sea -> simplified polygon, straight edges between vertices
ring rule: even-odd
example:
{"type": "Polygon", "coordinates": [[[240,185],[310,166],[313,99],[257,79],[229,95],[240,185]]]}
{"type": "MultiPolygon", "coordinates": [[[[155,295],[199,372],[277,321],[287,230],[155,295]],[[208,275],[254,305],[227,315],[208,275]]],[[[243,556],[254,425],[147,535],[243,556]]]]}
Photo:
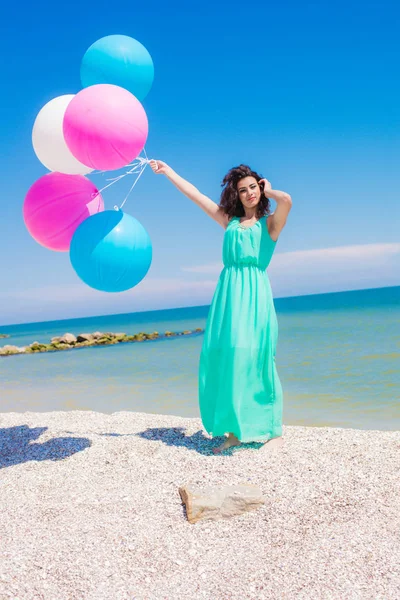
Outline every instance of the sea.
{"type": "MultiPolygon", "coordinates": [[[[279,329],[276,364],[284,392],[283,425],[322,426],[376,430],[400,430],[400,286],[274,299],[279,329]]],[[[60,352],[0,357],[0,412],[92,410],[110,414],[119,411],[133,411],[189,417],[199,417],[197,380],[199,357],[204,333],[145,342],[86,348],[60,352]]],[[[99,331],[134,333],[194,330],[205,327],[209,306],[196,306],[183,308],[16,325],[0,326],[0,333],[9,334],[9,338],[0,340],[0,346],[7,344],[23,346],[35,341],[49,343],[51,338],[66,333],[78,334],[99,331]]]]}

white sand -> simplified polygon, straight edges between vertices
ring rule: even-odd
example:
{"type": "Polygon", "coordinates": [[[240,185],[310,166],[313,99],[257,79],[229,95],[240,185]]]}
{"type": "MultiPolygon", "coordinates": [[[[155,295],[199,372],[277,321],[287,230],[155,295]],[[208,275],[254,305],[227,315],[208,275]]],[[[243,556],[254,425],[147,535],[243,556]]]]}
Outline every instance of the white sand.
{"type": "Polygon", "coordinates": [[[2,413],[0,419],[1,496],[0,501],[0,599],[23,600],[162,600],[202,598],[213,600],[276,599],[398,600],[400,596],[400,433],[330,428],[284,427],[284,446],[278,450],[259,449],[259,444],[249,445],[220,457],[210,454],[210,447],[221,442],[204,435],[200,420],[129,412],[106,414],[83,411],[40,413],[2,413]],[[243,482],[259,485],[267,503],[257,511],[224,521],[188,524],[177,488],[186,483],[223,486],[243,482]]]}

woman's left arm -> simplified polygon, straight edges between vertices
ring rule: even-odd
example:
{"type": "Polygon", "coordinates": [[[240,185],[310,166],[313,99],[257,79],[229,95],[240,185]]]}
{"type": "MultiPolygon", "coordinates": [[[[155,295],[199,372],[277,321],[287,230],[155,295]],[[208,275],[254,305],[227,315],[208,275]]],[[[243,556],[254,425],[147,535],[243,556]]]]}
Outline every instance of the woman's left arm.
{"type": "Polygon", "coordinates": [[[292,201],[291,197],[288,193],[281,191],[272,189],[269,181],[263,178],[259,183],[264,183],[262,190],[264,194],[267,198],[271,198],[277,202],[277,206],[274,212],[271,216],[272,225],[272,229],[278,236],[285,225],[289,213],[292,207],[292,201]]]}

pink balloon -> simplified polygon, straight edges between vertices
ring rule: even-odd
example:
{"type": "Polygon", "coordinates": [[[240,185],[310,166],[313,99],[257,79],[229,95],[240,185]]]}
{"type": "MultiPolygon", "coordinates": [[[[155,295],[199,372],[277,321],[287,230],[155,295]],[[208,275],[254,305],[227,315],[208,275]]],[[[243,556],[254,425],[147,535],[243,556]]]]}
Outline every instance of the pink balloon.
{"type": "Polygon", "coordinates": [[[51,250],[60,251],[69,251],[70,243],[76,228],[88,217],[104,210],[103,200],[97,189],[91,181],[82,175],[69,175],[56,172],[52,172],[41,177],[30,188],[25,198],[23,206],[23,215],[26,226],[32,237],[40,244],[51,250]]]}
{"type": "Polygon", "coordinates": [[[125,89],[115,85],[107,84],[98,84],[83,89],[72,99],[67,108],[64,116],[63,127],[64,138],[69,149],[76,159],[91,168],[101,170],[111,170],[118,169],[128,164],[138,156],[146,143],[148,132],[148,120],[143,106],[135,96],[125,89]]]}

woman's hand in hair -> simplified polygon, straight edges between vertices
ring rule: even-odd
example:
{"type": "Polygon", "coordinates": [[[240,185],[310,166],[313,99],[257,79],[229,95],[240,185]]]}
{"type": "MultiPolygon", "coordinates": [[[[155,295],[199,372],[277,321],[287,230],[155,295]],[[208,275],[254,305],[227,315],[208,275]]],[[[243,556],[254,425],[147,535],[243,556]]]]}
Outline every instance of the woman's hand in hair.
{"type": "Polygon", "coordinates": [[[261,190],[264,194],[265,197],[268,198],[268,190],[271,190],[272,188],[271,183],[266,179],[262,179],[258,181],[261,190]]]}

